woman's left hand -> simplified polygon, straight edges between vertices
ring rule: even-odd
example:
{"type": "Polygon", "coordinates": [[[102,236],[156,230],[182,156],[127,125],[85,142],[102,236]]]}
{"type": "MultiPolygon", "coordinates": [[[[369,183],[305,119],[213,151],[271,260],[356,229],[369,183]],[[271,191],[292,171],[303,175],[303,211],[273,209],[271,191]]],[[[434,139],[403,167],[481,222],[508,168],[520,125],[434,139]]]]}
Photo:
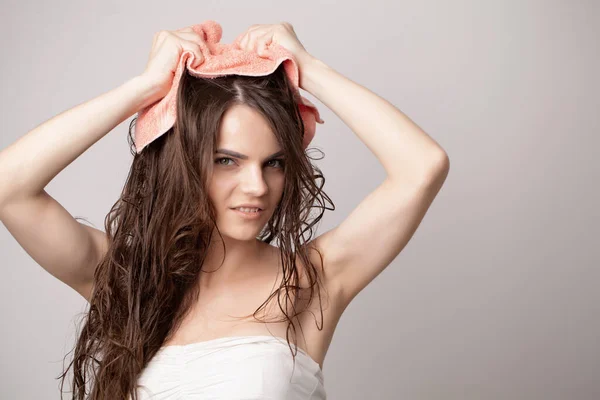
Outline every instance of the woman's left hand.
{"type": "Polygon", "coordinates": [[[234,42],[238,44],[243,49],[249,51],[256,51],[258,55],[262,55],[264,50],[273,42],[282,46],[292,54],[298,63],[300,68],[303,63],[308,62],[312,57],[306,50],[297,37],[292,25],[286,21],[278,24],[260,24],[252,25],[248,30],[237,37],[234,42]]]}

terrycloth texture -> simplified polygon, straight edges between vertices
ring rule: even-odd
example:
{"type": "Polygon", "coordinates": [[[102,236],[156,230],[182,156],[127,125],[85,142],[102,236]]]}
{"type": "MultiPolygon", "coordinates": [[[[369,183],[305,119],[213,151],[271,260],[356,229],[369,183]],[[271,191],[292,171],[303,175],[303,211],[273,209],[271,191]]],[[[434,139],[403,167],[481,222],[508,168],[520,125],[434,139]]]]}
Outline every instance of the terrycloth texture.
{"type": "Polygon", "coordinates": [[[167,400],[217,399],[222,400],[326,400],[323,373],[318,363],[299,347],[296,355],[295,366],[286,339],[272,336],[233,336],[185,345],[174,345],[161,348],[143,370],[137,382],[140,386],[137,390],[140,399],[167,400]]]}
{"type": "Polygon", "coordinates": [[[299,82],[299,71],[297,63],[292,54],[283,47],[275,43],[266,47],[265,54],[259,56],[257,52],[242,50],[237,43],[231,44],[225,44],[219,43],[222,36],[222,28],[216,21],[208,20],[202,23],[190,27],[205,39],[205,45],[201,43],[201,50],[204,60],[201,65],[191,68],[196,56],[190,51],[183,51],[170,90],[166,96],[152,105],[139,111],[133,134],[136,146],[136,152],[140,153],[143,148],[170,129],[175,124],[176,114],[176,98],[178,86],[185,66],[192,76],[212,78],[233,74],[251,76],[262,76],[270,74],[282,63],[288,77],[293,85],[300,111],[305,127],[303,145],[305,149],[315,135],[316,123],[324,123],[315,105],[301,95],[298,88],[299,82]]]}

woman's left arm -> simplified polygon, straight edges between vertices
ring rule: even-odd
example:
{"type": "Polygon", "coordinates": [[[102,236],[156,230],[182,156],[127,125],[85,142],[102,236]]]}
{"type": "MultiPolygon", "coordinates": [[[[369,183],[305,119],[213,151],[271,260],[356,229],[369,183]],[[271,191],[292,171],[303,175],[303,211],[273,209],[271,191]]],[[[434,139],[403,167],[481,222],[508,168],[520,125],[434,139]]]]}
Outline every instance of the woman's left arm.
{"type": "Polygon", "coordinates": [[[334,112],[359,138],[373,153],[383,166],[390,180],[397,180],[401,186],[411,182],[419,185],[428,180],[438,179],[447,172],[449,161],[446,153],[431,137],[399,110],[383,98],[339,73],[320,60],[308,54],[298,62],[300,73],[299,86],[313,95],[334,112]]]}
{"type": "MultiPolygon", "coordinates": [[[[320,235],[306,244],[307,249],[317,249],[322,256],[327,285],[337,296],[343,310],[353,298],[391,263],[411,239],[444,182],[449,171],[449,160],[444,150],[404,114],[384,99],[340,74],[319,60],[308,56],[299,60],[300,78],[299,86],[316,97],[344,121],[378,158],[387,173],[386,179],[372,192],[336,227],[320,235]]],[[[318,253],[310,252],[315,263],[321,262],[318,253]]]]}

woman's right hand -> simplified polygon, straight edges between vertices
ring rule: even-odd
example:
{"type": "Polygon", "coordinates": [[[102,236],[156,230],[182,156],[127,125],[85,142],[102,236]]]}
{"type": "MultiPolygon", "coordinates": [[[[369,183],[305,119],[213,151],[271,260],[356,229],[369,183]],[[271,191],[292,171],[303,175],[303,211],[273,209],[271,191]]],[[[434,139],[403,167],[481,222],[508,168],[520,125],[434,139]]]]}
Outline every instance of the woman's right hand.
{"type": "Polygon", "coordinates": [[[196,56],[191,67],[195,67],[201,64],[204,60],[199,43],[204,43],[204,39],[190,27],[186,27],[175,31],[168,31],[164,30],[157,32],[154,36],[151,50],[148,62],[144,71],[141,76],[152,88],[153,97],[152,102],[157,101],[164,97],[169,92],[182,52],[188,50],[196,56]]]}

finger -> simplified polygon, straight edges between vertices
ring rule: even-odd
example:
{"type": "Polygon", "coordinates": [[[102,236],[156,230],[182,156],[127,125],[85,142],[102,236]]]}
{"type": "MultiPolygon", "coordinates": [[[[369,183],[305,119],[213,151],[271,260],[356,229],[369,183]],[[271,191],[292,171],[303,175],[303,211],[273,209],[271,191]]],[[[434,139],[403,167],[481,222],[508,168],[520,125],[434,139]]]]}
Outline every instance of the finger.
{"type": "Polygon", "coordinates": [[[194,31],[190,31],[177,31],[173,32],[173,34],[183,39],[191,41],[198,43],[200,43],[204,42],[204,41],[203,37],[194,31]]]}
{"type": "Polygon", "coordinates": [[[195,60],[192,66],[196,66],[201,64],[205,59],[202,52],[203,47],[202,44],[205,43],[203,37],[194,31],[190,27],[190,31],[180,32],[176,34],[183,43],[187,42],[195,44],[191,47],[195,56],[195,60]]]}
{"type": "Polygon", "coordinates": [[[252,33],[259,29],[263,29],[265,25],[259,24],[254,24],[256,25],[252,25],[238,36],[235,40],[234,42],[236,43],[242,48],[247,50],[249,41],[251,38],[252,33]]]}
{"type": "Polygon", "coordinates": [[[246,35],[242,41],[242,44],[245,49],[249,51],[255,51],[257,42],[259,38],[266,34],[265,28],[259,26],[252,29],[248,31],[246,35]]]}
{"type": "Polygon", "coordinates": [[[257,44],[257,54],[260,55],[264,55],[267,49],[267,48],[272,42],[273,35],[271,33],[267,33],[258,38],[256,42],[257,44]]]}
{"type": "Polygon", "coordinates": [[[245,50],[247,50],[247,46],[249,38],[249,33],[247,32],[243,34],[239,43],[241,48],[245,50]]]}
{"type": "Polygon", "coordinates": [[[204,57],[200,46],[197,42],[181,38],[177,38],[178,41],[181,47],[184,51],[191,51],[194,55],[194,62],[190,65],[193,67],[200,65],[204,61],[204,57]]]}
{"type": "Polygon", "coordinates": [[[257,42],[265,33],[263,29],[257,28],[249,32],[248,47],[249,51],[256,51],[257,47],[257,42]]]}

